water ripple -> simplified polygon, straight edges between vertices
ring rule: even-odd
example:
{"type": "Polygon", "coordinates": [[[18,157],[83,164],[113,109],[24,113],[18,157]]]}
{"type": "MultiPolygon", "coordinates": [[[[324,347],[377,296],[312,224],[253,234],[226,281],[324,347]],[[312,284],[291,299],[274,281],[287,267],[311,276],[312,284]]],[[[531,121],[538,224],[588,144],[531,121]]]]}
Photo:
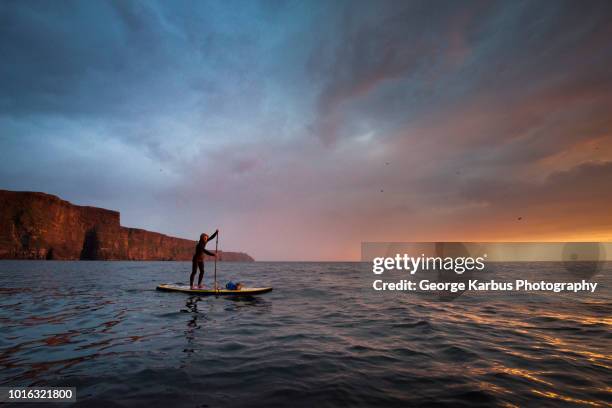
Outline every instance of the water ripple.
{"type": "MultiPolygon", "coordinates": [[[[382,294],[370,290],[371,278],[367,270],[357,263],[279,263],[221,264],[219,274],[249,283],[275,286],[275,290],[264,296],[247,299],[211,298],[153,291],[156,282],[184,282],[191,268],[188,263],[78,262],[10,262],[0,262],[0,384],[16,386],[77,386],[79,406],[130,406],[169,405],[176,407],[231,406],[305,406],[500,406],[504,407],[564,405],[610,407],[612,369],[612,301],[609,278],[610,264],[597,277],[605,291],[582,298],[539,294],[527,297],[490,295],[485,298],[465,294],[452,302],[438,302],[430,297],[392,293],[382,294]]],[[[542,274],[554,271],[557,266],[527,265],[542,274]]],[[[517,265],[505,265],[500,270],[517,273],[517,265]]]]}

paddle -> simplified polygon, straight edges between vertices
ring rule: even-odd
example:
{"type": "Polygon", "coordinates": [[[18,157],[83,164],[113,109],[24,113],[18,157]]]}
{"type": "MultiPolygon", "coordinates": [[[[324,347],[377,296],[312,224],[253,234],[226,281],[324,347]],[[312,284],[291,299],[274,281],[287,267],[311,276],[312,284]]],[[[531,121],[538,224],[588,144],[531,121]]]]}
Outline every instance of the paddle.
{"type": "Polygon", "coordinates": [[[217,228],[216,241],[215,253],[214,266],[214,286],[216,291],[218,292],[219,289],[216,277],[217,273],[217,266],[218,248],[219,232],[217,228]]]}

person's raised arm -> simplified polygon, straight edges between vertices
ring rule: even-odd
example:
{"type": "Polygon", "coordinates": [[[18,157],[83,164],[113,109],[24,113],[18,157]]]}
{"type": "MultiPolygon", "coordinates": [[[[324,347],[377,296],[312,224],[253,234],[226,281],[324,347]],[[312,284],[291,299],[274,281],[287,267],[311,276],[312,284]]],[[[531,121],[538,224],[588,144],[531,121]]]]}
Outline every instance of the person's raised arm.
{"type": "Polygon", "coordinates": [[[217,236],[218,232],[218,228],[208,239],[209,241],[214,239],[217,236]]]}

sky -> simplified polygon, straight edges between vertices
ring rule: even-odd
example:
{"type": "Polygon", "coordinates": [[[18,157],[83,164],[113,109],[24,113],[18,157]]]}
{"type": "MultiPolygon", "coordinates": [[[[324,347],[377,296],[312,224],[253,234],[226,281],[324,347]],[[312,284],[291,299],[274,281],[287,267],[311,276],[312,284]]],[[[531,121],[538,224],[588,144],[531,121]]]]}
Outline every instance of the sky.
{"type": "Polygon", "coordinates": [[[121,224],[191,239],[220,228],[220,249],[245,251],[258,260],[359,260],[362,241],[596,241],[612,239],[612,1],[565,2],[377,1],[172,1],[25,1],[0,1],[0,189],[48,192],[80,205],[92,205],[121,211],[121,224]]]}

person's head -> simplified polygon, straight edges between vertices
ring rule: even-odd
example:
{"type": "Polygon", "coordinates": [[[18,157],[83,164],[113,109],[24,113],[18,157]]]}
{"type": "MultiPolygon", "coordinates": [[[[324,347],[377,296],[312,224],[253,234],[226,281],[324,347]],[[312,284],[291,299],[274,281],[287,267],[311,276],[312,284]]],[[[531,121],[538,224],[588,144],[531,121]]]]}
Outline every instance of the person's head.
{"type": "Polygon", "coordinates": [[[209,238],[209,237],[206,233],[202,233],[200,236],[200,242],[207,242],[209,238]]]}

